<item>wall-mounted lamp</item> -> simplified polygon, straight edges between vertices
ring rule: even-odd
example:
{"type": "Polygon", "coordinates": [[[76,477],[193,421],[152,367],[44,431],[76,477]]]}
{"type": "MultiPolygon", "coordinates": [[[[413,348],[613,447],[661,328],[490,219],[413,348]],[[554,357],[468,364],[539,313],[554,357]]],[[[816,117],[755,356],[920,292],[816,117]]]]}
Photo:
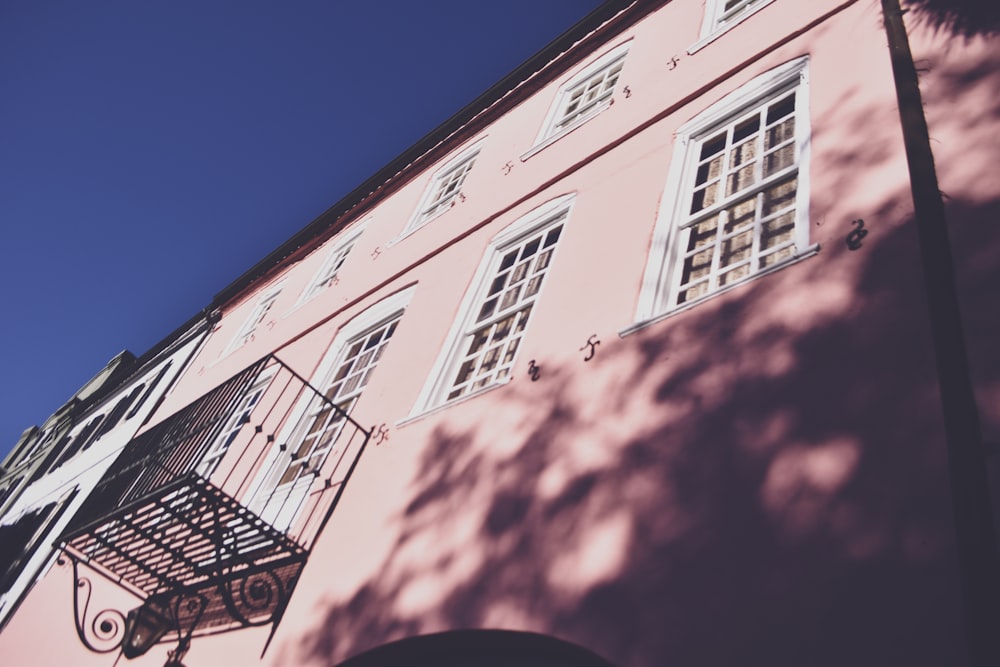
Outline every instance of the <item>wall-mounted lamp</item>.
{"type": "Polygon", "coordinates": [[[126,616],[125,632],[122,642],[122,654],[130,660],[144,654],[164,636],[173,627],[173,623],[164,614],[153,608],[148,602],[132,610],[126,616]]]}

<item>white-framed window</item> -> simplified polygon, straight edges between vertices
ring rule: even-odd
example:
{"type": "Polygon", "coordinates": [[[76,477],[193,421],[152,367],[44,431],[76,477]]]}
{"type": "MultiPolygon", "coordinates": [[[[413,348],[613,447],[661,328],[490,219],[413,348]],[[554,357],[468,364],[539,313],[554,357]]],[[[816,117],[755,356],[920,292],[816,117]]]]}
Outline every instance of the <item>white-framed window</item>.
{"type": "Polygon", "coordinates": [[[323,475],[338,479],[347,473],[336,468],[352,439],[339,437],[347,424],[343,415],[352,413],[393,335],[414,291],[412,287],[384,299],[353,319],[338,332],[311,384],[319,389],[323,396],[314,396],[300,404],[290,420],[291,429],[279,435],[250,494],[249,508],[279,530],[286,530],[293,524],[311,489],[323,475]]]}
{"type": "Polygon", "coordinates": [[[251,414],[272,380],[276,366],[271,366],[256,381],[240,400],[232,414],[228,417],[221,431],[211,444],[196,469],[197,474],[205,479],[209,479],[231,444],[237,437],[244,426],[249,423],[251,414]]]}
{"type": "Polygon", "coordinates": [[[144,389],[138,400],[132,407],[126,415],[125,419],[130,420],[136,417],[152,395],[158,385],[170,369],[173,363],[172,361],[168,361],[157,371],[155,376],[151,375],[144,379],[137,389],[144,389]]]}
{"type": "Polygon", "coordinates": [[[699,41],[688,50],[691,54],[713,40],[719,35],[761,9],[774,0],[707,0],[703,24],[699,41]]]}
{"type": "Polygon", "coordinates": [[[459,315],[448,335],[446,344],[416,405],[414,415],[509,380],[523,336],[545,280],[575,197],[566,195],[541,206],[517,221],[494,237],[462,303],[459,315]]]}
{"type": "Polygon", "coordinates": [[[253,340],[256,332],[271,311],[283,288],[283,284],[279,284],[268,289],[259,299],[250,315],[245,321],[227,349],[227,354],[245,345],[253,340]]]}
{"type": "Polygon", "coordinates": [[[299,303],[304,303],[314,298],[337,281],[337,275],[367,224],[367,222],[362,222],[348,232],[334,244],[320,269],[315,275],[301,295],[299,303]]]}
{"type": "Polygon", "coordinates": [[[809,245],[808,206],[808,156],[809,134],[807,58],[803,57],[762,75],[737,89],[678,130],[675,151],[664,199],[674,205],[664,207],[657,224],[636,317],[641,321],[690,305],[747,280],[780,267],[816,249],[809,245]]]}
{"type": "Polygon", "coordinates": [[[540,144],[571,130],[595,116],[610,106],[631,43],[625,43],[604,54],[562,85],[548,114],[536,144],[540,144]]]}
{"type": "Polygon", "coordinates": [[[478,140],[475,144],[461,152],[436,171],[429,184],[412,219],[404,231],[404,235],[421,227],[451,208],[462,194],[462,187],[474,165],[481,148],[482,140],[478,140]]]}

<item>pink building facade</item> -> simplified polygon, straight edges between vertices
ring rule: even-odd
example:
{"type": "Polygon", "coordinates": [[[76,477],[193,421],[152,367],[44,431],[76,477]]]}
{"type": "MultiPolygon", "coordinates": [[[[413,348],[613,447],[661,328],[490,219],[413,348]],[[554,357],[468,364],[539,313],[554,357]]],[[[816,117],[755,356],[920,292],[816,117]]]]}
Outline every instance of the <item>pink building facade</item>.
{"type": "MultiPolygon", "coordinates": [[[[170,652],[185,665],[455,665],[957,665],[969,662],[942,411],[903,135],[880,4],[871,0],[641,0],[608,2],[217,295],[215,328],[170,391],[61,535],[59,549],[0,635],[0,656],[6,664],[93,665],[129,664],[162,665],[170,652]]],[[[906,16],[947,213],[972,374],[985,437],[1000,438],[1000,325],[993,296],[1000,283],[998,53],[995,31],[930,2],[915,2],[906,16]]]]}

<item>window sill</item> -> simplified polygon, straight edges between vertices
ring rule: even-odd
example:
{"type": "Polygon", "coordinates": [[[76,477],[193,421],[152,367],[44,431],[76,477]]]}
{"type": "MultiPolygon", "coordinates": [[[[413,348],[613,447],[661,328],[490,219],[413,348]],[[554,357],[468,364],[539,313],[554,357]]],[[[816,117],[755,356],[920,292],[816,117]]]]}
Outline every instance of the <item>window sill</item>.
{"type": "MultiPolygon", "coordinates": [[[[211,369],[225,362],[231,357],[238,354],[242,351],[248,350],[252,346],[254,345],[255,341],[250,341],[231,349],[226,349],[213,360],[205,365],[204,368],[211,369]]],[[[254,360],[259,359],[263,353],[258,353],[257,356],[253,357],[254,360]]],[[[276,319],[272,321],[274,322],[277,327],[278,320],[276,319]]],[[[284,315],[280,316],[283,320],[284,315]]]]}
{"type": "Polygon", "coordinates": [[[237,353],[252,344],[252,342],[248,342],[235,347],[231,347],[226,349],[213,360],[208,366],[210,368],[220,363],[221,363],[229,357],[237,353]]]}
{"type": "Polygon", "coordinates": [[[425,227],[435,220],[443,216],[453,209],[458,203],[456,195],[456,199],[452,201],[451,205],[430,217],[422,221],[418,224],[411,224],[402,232],[394,238],[387,242],[386,248],[390,248],[396,245],[425,227]]]}
{"type": "Polygon", "coordinates": [[[597,107],[587,114],[583,116],[571,125],[560,130],[556,133],[546,137],[520,156],[520,161],[524,162],[547,147],[569,134],[612,106],[614,97],[605,103],[597,107]]]}
{"type": "Polygon", "coordinates": [[[420,410],[396,422],[394,426],[398,428],[443,411],[451,407],[465,402],[501,387],[505,386],[510,383],[512,376],[508,375],[507,377],[494,383],[481,388],[458,398],[420,410]]]}
{"type": "Polygon", "coordinates": [[[282,320],[291,317],[311,304],[322,298],[329,291],[333,289],[334,285],[332,284],[324,287],[308,298],[300,300],[292,307],[280,315],[282,320]]]}
{"type": "Polygon", "coordinates": [[[717,39],[729,30],[760,10],[773,2],[773,0],[765,0],[761,3],[749,6],[742,12],[734,16],[724,23],[716,26],[707,34],[690,46],[687,50],[687,55],[692,55],[717,39]]]}
{"type": "Polygon", "coordinates": [[[394,238],[393,238],[386,243],[386,249],[393,247],[412,235],[424,227],[424,224],[407,229],[394,238]]]}
{"type": "Polygon", "coordinates": [[[740,287],[765,276],[788,267],[817,254],[820,250],[820,244],[815,244],[808,247],[797,255],[783,262],[756,273],[680,306],[638,321],[622,329],[617,334],[622,338],[686,311],[713,299],[719,295],[740,287]]]}

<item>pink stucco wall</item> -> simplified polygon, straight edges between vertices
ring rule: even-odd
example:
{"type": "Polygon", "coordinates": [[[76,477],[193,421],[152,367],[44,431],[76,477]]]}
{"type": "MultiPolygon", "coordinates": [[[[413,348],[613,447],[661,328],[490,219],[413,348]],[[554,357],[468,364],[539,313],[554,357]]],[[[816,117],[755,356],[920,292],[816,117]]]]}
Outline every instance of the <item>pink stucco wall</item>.
{"type": "MultiPolygon", "coordinates": [[[[398,638],[458,628],[506,628],[550,634],[582,645],[623,666],[754,664],[961,664],[965,652],[942,428],[902,140],[878,2],[778,0],[690,56],[686,49],[699,38],[703,2],[674,0],[592,52],[594,56],[629,39],[633,43],[619,85],[631,89],[602,114],[525,160],[556,91],[576,67],[537,90],[487,127],[442,150],[440,162],[478,137],[486,141],[463,190],[467,199],[416,233],[398,240],[434,169],[418,175],[357,216],[371,220],[335,284],[309,303],[296,303],[331,246],[323,246],[274,274],[286,288],[252,343],[224,354],[266,283],[224,307],[220,325],[158,413],[165,417],[270,351],[310,378],[338,329],[369,306],[411,284],[415,294],[354,415],[363,426],[386,424],[389,439],[370,447],[310,559],[263,664],[328,665],[398,638]],[[661,208],[677,128],[753,76],[803,55],[810,56],[810,234],[820,253],[626,336],[618,333],[633,324],[655,222],[661,208]],[[541,204],[568,192],[577,197],[510,383],[419,418],[408,419],[489,241],[497,232],[541,204]],[[859,217],[870,232],[860,250],[849,252],[843,240],[859,217]],[[580,348],[593,333],[602,341],[587,363],[580,348]],[[537,382],[525,374],[532,358],[542,369],[537,382]]],[[[923,12],[907,15],[917,57],[930,63],[922,81],[942,188],[947,195],[970,348],[987,437],[1000,431],[1000,359],[994,349],[998,326],[993,302],[1000,256],[997,234],[998,75],[996,42],[977,35],[957,39],[923,12]]],[[[56,566],[44,577],[0,637],[0,654],[7,664],[112,664],[115,657],[89,654],[72,634],[69,570],[56,566]]],[[[257,663],[268,629],[247,629],[195,640],[185,665],[257,663]]],[[[161,665],[168,646],[157,646],[135,665],[161,665]]]]}

